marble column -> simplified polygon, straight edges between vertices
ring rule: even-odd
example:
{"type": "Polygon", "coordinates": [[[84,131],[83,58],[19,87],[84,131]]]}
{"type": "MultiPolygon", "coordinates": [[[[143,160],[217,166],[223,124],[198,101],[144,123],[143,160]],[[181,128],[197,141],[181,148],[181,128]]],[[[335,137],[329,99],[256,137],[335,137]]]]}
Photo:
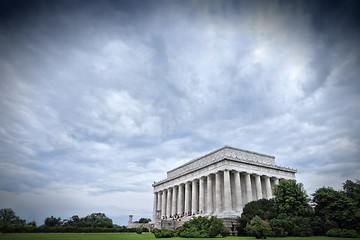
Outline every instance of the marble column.
{"type": "Polygon", "coordinates": [[[157,203],[158,199],[157,195],[159,194],[156,192],[154,194],[153,212],[153,219],[155,222],[156,217],[157,203]]]}
{"type": "Polygon", "coordinates": [[[174,186],[172,192],[172,208],[171,215],[174,216],[177,212],[177,198],[178,200],[177,195],[177,186],[174,186]]]}
{"type": "Polygon", "coordinates": [[[265,182],[267,197],[267,199],[271,199],[272,197],[272,191],[271,186],[270,179],[267,175],[265,178],[265,182]]]}
{"type": "Polygon", "coordinates": [[[230,174],[229,170],[224,170],[224,210],[227,211],[231,211],[232,209],[232,204],[231,200],[232,198],[231,193],[230,178],[230,174]]]}
{"type": "Polygon", "coordinates": [[[204,214],[205,212],[205,201],[204,203],[205,199],[205,181],[204,177],[201,177],[199,181],[199,212],[200,214],[204,214]]]}
{"type": "Polygon", "coordinates": [[[198,204],[199,200],[198,189],[198,180],[196,179],[192,181],[192,205],[191,203],[192,208],[191,210],[192,214],[197,214],[198,212],[198,204]]]}
{"type": "Polygon", "coordinates": [[[221,211],[221,179],[220,172],[217,172],[215,175],[215,192],[216,190],[215,197],[215,209],[216,213],[220,213],[221,211]]]}
{"type": "Polygon", "coordinates": [[[185,185],[185,202],[184,206],[185,216],[189,212],[191,211],[190,206],[190,199],[191,195],[190,186],[191,183],[190,182],[186,182],[185,185]]]}
{"type": "Polygon", "coordinates": [[[279,179],[277,178],[274,179],[274,184],[275,186],[279,184],[279,179]]]}
{"type": "MultiPolygon", "coordinates": [[[[273,178],[273,183],[271,185],[272,193],[274,192],[274,188],[279,184],[279,179],[277,178],[273,178]]],[[[271,183],[271,179],[270,182],[271,183]]]]}
{"type": "MultiPolygon", "coordinates": [[[[162,207],[161,202],[161,193],[163,192],[159,191],[157,197],[158,197],[157,206],[157,210],[160,210],[161,212],[161,205],[162,207]]],[[[160,216],[161,218],[161,214],[160,212],[160,216]]]]}
{"type": "Polygon", "coordinates": [[[182,215],[184,212],[184,184],[180,184],[179,187],[178,196],[179,194],[178,199],[178,205],[177,210],[179,215],[182,215]]]}
{"type": "Polygon", "coordinates": [[[206,213],[208,214],[212,214],[213,212],[213,186],[212,175],[208,175],[207,178],[207,204],[206,213]]]}
{"type": "Polygon", "coordinates": [[[238,171],[234,172],[234,176],[235,194],[236,203],[235,207],[237,212],[240,212],[242,207],[242,198],[241,183],[240,172],[236,172],[238,171]]]}
{"type": "Polygon", "coordinates": [[[162,199],[161,203],[162,201],[161,212],[161,217],[166,216],[166,192],[167,194],[166,190],[163,190],[162,193],[162,199]]]}
{"type": "Polygon", "coordinates": [[[249,173],[245,173],[245,181],[246,189],[247,203],[251,202],[252,200],[252,192],[251,181],[251,177],[249,173]]]}
{"type": "Polygon", "coordinates": [[[171,201],[172,191],[171,193],[172,188],[168,188],[167,191],[167,197],[166,212],[166,216],[169,218],[171,214],[171,201]]]}
{"type": "Polygon", "coordinates": [[[255,177],[256,183],[256,188],[257,200],[258,200],[263,198],[262,194],[261,179],[260,175],[256,175],[255,177]]]}

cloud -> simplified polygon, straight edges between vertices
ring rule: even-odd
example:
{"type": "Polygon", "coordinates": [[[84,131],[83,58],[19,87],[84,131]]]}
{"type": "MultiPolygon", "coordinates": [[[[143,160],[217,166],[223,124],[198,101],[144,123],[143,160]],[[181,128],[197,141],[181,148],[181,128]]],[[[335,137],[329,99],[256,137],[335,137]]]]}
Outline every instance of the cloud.
{"type": "Polygon", "coordinates": [[[8,2],[3,4],[0,27],[0,70],[3,76],[0,83],[0,156],[1,202],[29,218],[40,219],[52,214],[65,218],[75,214],[83,215],[106,210],[121,224],[126,224],[126,216],[131,213],[152,217],[152,181],[164,179],[168,170],[225,145],[229,145],[276,156],[277,165],[298,168],[298,179],[310,193],[320,186],[328,185],[340,188],[345,179],[355,179],[359,174],[359,94],[358,70],[359,60],[357,18],[358,4],[351,2],[322,4],[303,1],[297,3],[259,2],[213,2],[157,3],[149,1],[143,3],[122,1],[60,2],[50,4],[42,1],[32,1],[19,7],[8,2]],[[26,199],[32,200],[26,205],[26,199]]]}
{"type": "Polygon", "coordinates": [[[7,206],[13,208],[17,214],[27,219],[36,221],[38,225],[42,225],[45,217],[55,216],[67,219],[74,215],[85,216],[95,212],[104,212],[109,217],[116,221],[126,225],[127,218],[129,214],[129,209],[133,209],[130,213],[140,216],[151,216],[152,212],[152,195],[147,192],[141,193],[134,193],[129,191],[120,193],[105,193],[97,194],[98,190],[95,188],[89,188],[78,186],[70,186],[72,185],[63,186],[51,185],[52,188],[40,189],[34,192],[24,192],[16,194],[2,191],[0,195],[1,201],[8,204],[7,206]]]}

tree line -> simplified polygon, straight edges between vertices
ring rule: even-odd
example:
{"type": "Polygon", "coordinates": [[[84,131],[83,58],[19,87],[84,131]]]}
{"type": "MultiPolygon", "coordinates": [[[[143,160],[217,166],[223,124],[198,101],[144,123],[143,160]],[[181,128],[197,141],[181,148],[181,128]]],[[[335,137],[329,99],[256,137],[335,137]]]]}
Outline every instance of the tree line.
{"type": "MultiPolygon", "coordinates": [[[[353,181],[347,180],[343,185],[343,189],[338,191],[330,187],[323,187],[318,189],[309,197],[304,189],[302,184],[298,183],[294,180],[281,180],[278,185],[274,187],[274,199],[262,199],[250,202],[244,206],[242,215],[237,220],[237,233],[241,236],[249,235],[261,238],[268,236],[284,237],[285,236],[300,236],[323,235],[335,237],[358,237],[360,233],[360,180],[353,181]]],[[[113,224],[112,220],[103,213],[93,213],[81,218],[75,215],[68,219],[63,220],[52,216],[45,219],[44,224],[38,227],[34,221],[27,222],[16,215],[14,211],[10,208],[0,209],[0,232],[126,232],[131,231],[135,233],[136,229],[129,229],[125,226],[118,226],[113,224]]],[[[185,224],[183,228],[178,229],[176,235],[200,236],[204,235],[211,224],[222,225],[213,219],[213,223],[209,223],[203,219],[199,219],[185,224]],[[208,227],[198,227],[203,225],[208,227]]],[[[170,232],[160,231],[159,235],[174,234],[170,232]]],[[[139,219],[139,222],[149,222],[150,219],[139,219]]]]}
{"type": "MultiPolygon", "coordinates": [[[[60,217],[56,217],[52,216],[45,218],[43,225],[37,226],[35,221],[26,222],[26,220],[20,218],[16,214],[11,208],[0,209],[0,232],[28,232],[33,233],[40,232],[135,232],[137,229],[129,229],[125,226],[120,226],[113,224],[113,221],[103,213],[93,213],[84,217],[80,217],[77,215],[72,216],[71,218],[62,220],[60,217]]],[[[147,222],[151,221],[151,219],[141,218],[138,222],[147,222]]]]}
{"type": "Polygon", "coordinates": [[[242,215],[237,220],[238,224],[237,229],[240,236],[248,235],[263,238],[267,236],[274,236],[278,237],[291,236],[300,236],[325,235],[335,237],[357,237],[360,233],[360,180],[355,181],[347,180],[343,185],[343,190],[338,191],[330,187],[323,187],[316,190],[310,198],[305,191],[302,184],[298,183],[294,180],[282,180],[274,189],[274,199],[262,199],[248,203],[244,207],[242,215]]]}

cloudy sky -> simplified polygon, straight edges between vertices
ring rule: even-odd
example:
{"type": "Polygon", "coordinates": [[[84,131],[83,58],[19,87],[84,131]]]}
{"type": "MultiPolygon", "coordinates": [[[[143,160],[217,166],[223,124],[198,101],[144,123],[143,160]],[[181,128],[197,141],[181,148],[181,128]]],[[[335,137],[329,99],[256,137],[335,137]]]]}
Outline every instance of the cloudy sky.
{"type": "Polygon", "coordinates": [[[358,1],[75,1],[2,1],[0,8],[0,208],[12,208],[21,217],[42,224],[44,219],[52,215],[64,219],[76,214],[82,216],[95,212],[104,212],[118,224],[126,224],[128,215],[133,213],[135,219],[152,216],[152,182],[166,178],[166,171],[195,158],[226,145],[276,156],[277,165],[298,168],[297,180],[303,183],[309,195],[321,186],[331,186],[339,190],[346,179],[356,180],[360,175],[360,30],[360,9],[358,1]]]}

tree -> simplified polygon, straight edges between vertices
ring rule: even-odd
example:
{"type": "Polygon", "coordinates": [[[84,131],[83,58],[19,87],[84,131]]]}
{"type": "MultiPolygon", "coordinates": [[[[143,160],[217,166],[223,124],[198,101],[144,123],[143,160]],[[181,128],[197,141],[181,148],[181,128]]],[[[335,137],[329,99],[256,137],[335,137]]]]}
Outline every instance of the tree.
{"type": "Polygon", "coordinates": [[[37,225],[35,221],[33,220],[25,224],[28,226],[36,227],[37,225]]]}
{"type": "Polygon", "coordinates": [[[274,199],[259,199],[261,200],[254,201],[247,203],[243,209],[243,211],[241,217],[237,219],[237,229],[238,235],[246,235],[245,227],[255,216],[259,216],[261,219],[268,220],[275,218],[276,218],[277,215],[275,201],[274,199]]]}
{"type": "Polygon", "coordinates": [[[61,218],[60,217],[56,218],[52,216],[51,217],[47,217],[44,221],[44,225],[48,227],[60,227],[62,224],[61,218]]]}
{"type": "Polygon", "coordinates": [[[223,220],[216,217],[212,217],[208,220],[210,221],[209,228],[209,237],[211,238],[215,237],[219,235],[223,237],[229,236],[230,234],[230,233],[224,225],[223,222],[223,220]]]}
{"type": "Polygon", "coordinates": [[[316,215],[311,219],[311,223],[310,223],[313,233],[313,235],[318,236],[326,235],[325,234],[325,223],[321,217],[320,219],[320,217],[316,215]]]}
{"type": "Polygon", "coordinates": [[[357,208],[360,208],[360,181],[358,180],[355,181],[357,182],[354,182],[350,180],[346,180],[344,184],[343,185],[343,189],[347,195],[355,201],[357,205],[357,208]]]}
{"type": "Polygon", "coordinates": [[[278,220],[277,218],[275,219],[270,220],[270,228],[271,226],[273,236],[278,237],[284,237],[289,235],[294,227],[294,224],[290,221],[287,219],[283,219],[279,218],[278,220]]]}
{"type": "Polygon", "coordinates": [[[350,197],[345,192],[341,191],[337,191],[332,188],[328,187],[323,187],[318,189],[317,189],[313,195],[313,202],[315,206],[315,214],[321,218],[325,223],[330,224],[331,228],[338,227],[344,229],[353,229],[357,227],[354,224],[360,220],[357,216],[357,207],[355,200],[350,197]]]}
{"type": "Polygon", "coordinates": [[[271,219],[276,217],[277,213],[276,214],[276,209],[275,200],[273,199],[267,199],[263,198],[256,201],[254,201],[247,203],[243,209],[242,218],[246,219],[249,221],[253,219],[256,215],[265,220],[271,219]]]}
{"type": "Polygon", "coordinates": [[[147,218],[140,218],[139,221],[135,221],[135,223],[147,223],[151,222],[151,219],[147,218]]]}
{"type": "Polygon", "coordinates": [[[291,232],[292,234],[292,236],[298,236],[302,237],[314,235],[313,234],[312,228],[310,224],[311,218],[298,216],[299,217],[295,217],[291,218],[291,220],[294,224],[294,227],[291,232]]]}
{"type": "Polygon", "coordinates": [[[92,227],[94,228],[98,227],[103,228],[110,228],[113,226],[112,219],[108,218],[104,213],[93,213],[89,215],[82,219],[81,220],[84,226],[88,227],[92,227]]]}
{"type": "Polygon", "coordinates": [[[281,180],[277,186],[275,186],[274,191],[276,205],[277,213],[280,214],[285,214],[291,217],[308,217],[313,214],[313,210],[309,204],[310,200],[304,189],[302,184],[295,181],[297,180],[281,180]]]}
{"type": "Polygon", "coordinates": [[[248,234],[248,235],[253,236],[257,239],[264,239],[271,234],[271,228],[268,222],[261,219],[260,217],[256,216],[246,225],[246,228],[245,228],[248,234]]]}
{"type": "Polygon", "coordinates": [[[17,214],[10,208],[3,208],[5,209],[0,209],[0,229],[7,230],[5,229],[14,228],[24,227],[26,221],[15,215],[17,214]]]}
{"type": "Polygon", "coordinates": [[[271,226],[274,228],[273,234],[277,236],[285,236],[286,234],[292,236],[308,236],[313,234],[312,229],[310,224],[313,216],[314,212],[312,208],[309,204],[310,200],[304,189],[302,184],[298,183],[294,180],[281,180],[277,186],[275,186],[274,191],[276,209],[278,214],[275,220],[270,221],[271,226]]]}
{"type": "Polygon", "coordinates": [[[63,225],[67,226],[80,227],[81,227],[81,220],[78,215],[74,215],[63,225]]]}
{"type": "Polygon", "coordinates": [[[27,222],[25,226],[24,224],[23,231],[29,233],[34,232],[37,227],[36,223],[33,219],[33,221],[27,222]]]}
{"type": "Polygon", "coordinates": [[[73,215],[72,217],[67,220],[63,220],[62,222],[60,218],[54,218],[52,215],[51,217],[46,219],[46,221],[45,226],[54,227],[60,227],[58,226],[65,227],[87,228],[113,228],[112,219],[108,218],[104,213],[93,213],[85,217],[81,218],[77,215],[73,215]]]}

